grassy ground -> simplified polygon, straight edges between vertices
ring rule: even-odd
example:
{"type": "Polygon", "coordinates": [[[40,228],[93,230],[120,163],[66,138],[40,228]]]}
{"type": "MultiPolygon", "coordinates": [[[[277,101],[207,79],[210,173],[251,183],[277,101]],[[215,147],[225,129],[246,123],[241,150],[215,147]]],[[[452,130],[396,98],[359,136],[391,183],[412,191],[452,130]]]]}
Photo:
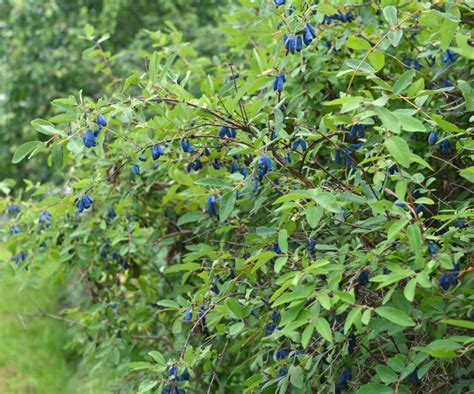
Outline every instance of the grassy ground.
{"type": "Polygon", "coordinates": [[[99,394],[109,392],[100,385],[100,379],[92,380],[88,378],[83,378],[84,374],[76,370],[76,365],[72,360],[68,360],[68,354],[63,350],[67,340],[67,325],[63,322],[43,317],[33,316],[39,311],[32,298],[46,311],[55,311],[57,304],[57,288],[53,286],[39,290],[30,289],[19,291],[19,282],[9,279],[1,279],[0,284],[0,394],[27,394],[31,393],[66,394],[86,393],[99,394]]]}

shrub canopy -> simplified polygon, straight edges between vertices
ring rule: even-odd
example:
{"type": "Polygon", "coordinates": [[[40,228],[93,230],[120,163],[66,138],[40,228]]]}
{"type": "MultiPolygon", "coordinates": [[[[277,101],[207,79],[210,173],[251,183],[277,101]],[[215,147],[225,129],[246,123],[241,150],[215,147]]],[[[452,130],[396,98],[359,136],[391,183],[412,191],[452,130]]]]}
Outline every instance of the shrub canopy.
{"type": "MultiPolygon", "coordinates": [[[[92,97],[79,93],[53,100],[55,116],[33,120],[32,126],[48,140],[29,141],[16,150],[13,162],[43,154],[49,165],[65,174],[62,188],[27,183],[23,203],[7,199],[1,203],[10,215],[10,233],[1,248],[2,272],[28,270],[33,282],[40,277],[56,281],[73,276],[84,293],[65,314],[74,323],[74,345],[85,355],[117,369],[122,377],[119,389],[173,393],[194,392],[356,392],[361,393],[466,392],[472,382],[472,275],[472,188],[474,176],[471,117],[474,106],[469,20],[473,3],[397,1],[368,2],[257,1],[243,0],[225,9],[220,26],[226,48],[219,56],[196,50],[172,24],[166,32],[145,31],[150,44],[139,49],[138,55],[147,60],[123,78],[115,75],[109,54],[91,48],[87,54],[98,57],[114,82],[92,97]]],[[[85,32],[96,44],[102,40],[88,27],[85,32]]]]}

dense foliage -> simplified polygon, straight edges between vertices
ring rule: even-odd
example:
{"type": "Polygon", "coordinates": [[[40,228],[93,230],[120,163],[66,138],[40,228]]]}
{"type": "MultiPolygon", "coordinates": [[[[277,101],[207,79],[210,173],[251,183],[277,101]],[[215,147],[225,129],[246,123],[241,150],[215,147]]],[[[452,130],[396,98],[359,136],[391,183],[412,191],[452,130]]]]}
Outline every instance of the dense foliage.
{"type": "Polygon", "coordinates": [[[2,273],[28,269],[31,279],[49,277],[53,281],[74,277],[85,295],[64,314],[75,333],[74,346],[100,365],[111,365],[123,374],[118,391],[193,392],[356,392],[360,393],[465,392],[472,386],[473,272],[472,266],[473,143],[471,122],[473,109],[471,24],[473,2],[337,2],[240,0],[224,11],[220,28],[225,35],[226,50],[217,56],[198,50],[177,30],[144,33],[149,39],[136,50],[140,61],[124,78],[105,60],[106,75],[116,75],[114,83],[102,91],[99,84],[92,97],[81,92],[54,100],[55,116],[32,121],[32,126],[48,140],[27,142],[15,151],[13,162],[40,156],[65,176],[61,189],[27,183],[25,193],[32,197],[20,203],[9,198],[0,203],[9,214],[10,224],[0,254],[2,273]]]}

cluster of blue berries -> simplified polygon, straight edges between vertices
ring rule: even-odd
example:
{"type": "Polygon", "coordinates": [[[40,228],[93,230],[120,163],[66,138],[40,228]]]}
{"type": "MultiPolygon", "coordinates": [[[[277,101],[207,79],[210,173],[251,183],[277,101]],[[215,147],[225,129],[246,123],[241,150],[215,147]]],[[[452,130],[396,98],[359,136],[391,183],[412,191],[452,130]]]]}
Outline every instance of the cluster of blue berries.
{"type": "Polygon", "coordinates": [[[309,46],[316,37],[316,33],[314,29],[310,24],[306,24],[301,34],[287,36],[289,35],[284,34],[283,38],[283,42],[286,48],[291,54],[295,54],[297,52],[301,52],[303,48],[303,44],[309,46]]]}
{"type": "Polygon", "coordinates": [[[281,73],[276,76],[274,81],[273,82],[273,90],[281,93],[284,87],[284,83],[286,82],[286,78],[284,74],[282,73],[281,73]]]}
{"type": "Polygon", "coordinates": [[[96,123],[98,127],[95,131],[89,130],[91,129],[87,130],[83,137],[83,142],[86,148],[87,147],[94,147],[98,144],[96,139],[103,127],[107,126],[108,123],[102,114],[99,114],[96,119],[96,123]]]}
{"type": "Polygon", "coordinates": [[[222,126],[219,131],[219,137],[236,138],[237,134],[237,133],[236,129],[231,128],[224,126],[222,126]]]}
{"type": "Polygon", "coordinates": [[[41,227],[49,227],[51,224],[52,214],[47,211],[40,215],[39,219],[39,223],[41,227]]]}
{"type": "Polygon", "coordinates": [[[93,201],[89,195],[85,193],[77,202],[76,205],[77,208],[79,213],[81,213],[85,210],[91,207],[93,201]]]}
{"type": "Polygon", "coordinates": [[[442,288],[446,291],[449,290],[450,286],[455,286],[458,282],[458,275],[460,270],[460,266],[459,264],[455,264],[455,266],[450,270],[440,275],[439,279],[439,283],[442,288]]]}
{"type": "Polygon", "coordinates": [[[330,24],[335,21],[339,21],[343,23],[349,22],[353,20],[354,16],[352,12],[350,11],[344,14],[339,10],[337,14],[334,14],[330,16],[326,15],[325,16],[323,22],[325,24],[330,24]]]}
{"type": "Polygon", "coordinates": [[[341,393],[339,392],[343,389],[348,389],[348,383],[352,376],[351,368],[349,367],[338,376],[336,387],[336,393],[341,393]]]}
{"type": "Polygon", "coordinates": [[[185,389],[177,387],[177,382],[189,381],[190,375],[187,369],[181,374],[178,374],[177,366],[171,366],[168,371],[168,375],[170,382],[169,386],[162,389],[162,394],[185,394],[185,389]]]}

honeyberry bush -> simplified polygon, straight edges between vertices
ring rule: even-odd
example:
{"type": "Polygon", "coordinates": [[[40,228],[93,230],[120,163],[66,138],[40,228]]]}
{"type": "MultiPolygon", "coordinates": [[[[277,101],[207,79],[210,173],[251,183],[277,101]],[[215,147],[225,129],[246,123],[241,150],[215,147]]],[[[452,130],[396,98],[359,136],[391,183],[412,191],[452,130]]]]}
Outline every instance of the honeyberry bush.
{"type": "Polygon", "coordinates": [[[61,189],[26,182],[24,202],[2,201],[11,219],[2,249],[2,272],[29,270],[31,281],[49,276],[52,281],[74,278],[84,294],[64,315],[72,323],[75,347],[99,365],[111,365],[123,374],[118,391],[177,393],[192,392],[335,392],[386,393],[467,392],[472,386],[472,258],[473,146],[471,121],[473,108],[471,30],[473,2],[368,2],[256,1],[242,0],[226,10],[221,25],[227,49],[221,56],[202,57],[177,32],[161,33],[147,50],[145,66],[135,70],[112,93],[95,100],[80,93],[52,101],[58,113],[53,120],[33,120],[33,129],[49,137],[48,142],[28,141],[15,152],[13,162],[41,154],[50,166],[63,170],[66,181],[61,189]]]}

